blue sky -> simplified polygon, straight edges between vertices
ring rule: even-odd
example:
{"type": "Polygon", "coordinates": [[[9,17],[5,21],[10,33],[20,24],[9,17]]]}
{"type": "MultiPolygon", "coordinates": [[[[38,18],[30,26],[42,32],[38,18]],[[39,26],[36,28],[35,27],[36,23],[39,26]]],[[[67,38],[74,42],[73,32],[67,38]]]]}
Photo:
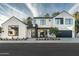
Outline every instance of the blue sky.
{"type": "MultiPolygon", "coordinates": [[[[44,15],[45,13],[49,13],[50,14],[57,11],[62,12],[60,11],[66,10],[67,11],[72,8],[74,4],[62,3],[38,3],[40,4],[37,3],[33,4],[35,3],[31,4],[32,6],[38,10],[39,15],[44,15]]],[[[23,3],[10,3],[12,4],[7,4],[14,8],[24,13],[29,16],[33,16],[31,11],[29,9],[27,5],[23,3]]],[[[7,15],[11,10],[11,8],[7,7],[8,6],[4,4],[0,4],[1,7],[2,5],[2,8],[0,8],[0,14],[2,14],[6,16],[9,16],[7,15]]]]}
{"type": "Polygon", "coordinates": [[[47,13],[51,14],[50,15],[50,17],[52,13],[56,12],[60,12],[64,10],[68,11],[76,4],[72,3],[29,3],[31,4],[23,3],[5,3],[7,4],[1,3],[0,6],[0,17],[1,15],[0,19],[0,23],[4,22],[4,21],[12,16],[15,16],[22,19],[23,18],[27,18],[29,16],[33,17],[34,16],[43,16],[47,13]]]}

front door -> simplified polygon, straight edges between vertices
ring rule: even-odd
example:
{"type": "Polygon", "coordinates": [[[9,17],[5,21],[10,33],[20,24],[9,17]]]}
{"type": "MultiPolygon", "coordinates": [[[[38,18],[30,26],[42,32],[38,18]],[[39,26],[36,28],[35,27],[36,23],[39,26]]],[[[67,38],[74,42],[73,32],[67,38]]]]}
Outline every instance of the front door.
{"type": "Polygon", "coordinates": [[[47,30],[45,29],[41,29],[40,32],[40,37],[47,37],[47,30]]]}
{"type": "Polygon", "coordinates": [[[45,36],[44,32],[40,32],[40,37],[45,37],[45,36]]]}

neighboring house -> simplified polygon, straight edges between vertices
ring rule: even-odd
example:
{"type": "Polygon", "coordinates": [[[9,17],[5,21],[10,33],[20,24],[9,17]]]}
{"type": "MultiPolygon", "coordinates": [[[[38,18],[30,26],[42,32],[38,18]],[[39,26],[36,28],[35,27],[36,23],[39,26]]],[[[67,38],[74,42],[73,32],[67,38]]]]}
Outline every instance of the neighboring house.
{"type": "Polygon", "coordinates": [[[33,17],[32,24],[34,25],[29,26],[21,21],[15,17],[14,16],[12,17],[8,20],[2,24],[2,30],[1,37],[4,38],[27,38],[28,36],[28,38],[43,37],[49,37],[50,36],[49,31],[50,28],[53,27],[57,27],[59,30],[60,31],[58,37],[70,37],[74,38],[75,36],[75,21],[74,17],[65,11],[62,12],[58,15],[55,17],[33,17]]]}
{"type": "Polygon", "coordinates": [[[2,26],[2,30],[1,37],[4,38],[26,38],[27,36],[27,24],[24,23],[17,18],[13,16],[14,17],[12,17],[8,20],[3,23],[2,26]]]}

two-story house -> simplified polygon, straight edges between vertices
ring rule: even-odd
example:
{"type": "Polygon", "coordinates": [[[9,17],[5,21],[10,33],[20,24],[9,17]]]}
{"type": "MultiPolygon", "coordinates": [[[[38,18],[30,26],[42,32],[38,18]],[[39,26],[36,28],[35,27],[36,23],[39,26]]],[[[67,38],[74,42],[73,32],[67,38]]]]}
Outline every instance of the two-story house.
{"type": "Polygon", "coordinates": [[[34,17],[33,20],[33,24],[37,24],[38,26],[38,37],[42,37],[40,36],[47,37],[45,36],[49,37],[50,33],[49,35],[49,29],[52,27],[57,27],[59,30],[59,34],[56,36],[61,37],[73,37],[74,39],[75,35],[75,21],[74,17],[67,12],[66,11],[62,11],[60,14],[54,17],[34,17]]]}

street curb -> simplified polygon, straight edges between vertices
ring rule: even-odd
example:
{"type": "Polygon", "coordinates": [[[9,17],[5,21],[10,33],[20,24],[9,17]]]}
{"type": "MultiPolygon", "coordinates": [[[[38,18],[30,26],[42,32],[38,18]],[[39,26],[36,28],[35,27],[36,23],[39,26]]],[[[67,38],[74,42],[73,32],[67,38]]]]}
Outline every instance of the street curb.
{"type": "Polygon", "coordinates": [[[55,40],[57,41],[0,41],[0,43],[79,43],[79,41],[59,41],[55,40]]]}

